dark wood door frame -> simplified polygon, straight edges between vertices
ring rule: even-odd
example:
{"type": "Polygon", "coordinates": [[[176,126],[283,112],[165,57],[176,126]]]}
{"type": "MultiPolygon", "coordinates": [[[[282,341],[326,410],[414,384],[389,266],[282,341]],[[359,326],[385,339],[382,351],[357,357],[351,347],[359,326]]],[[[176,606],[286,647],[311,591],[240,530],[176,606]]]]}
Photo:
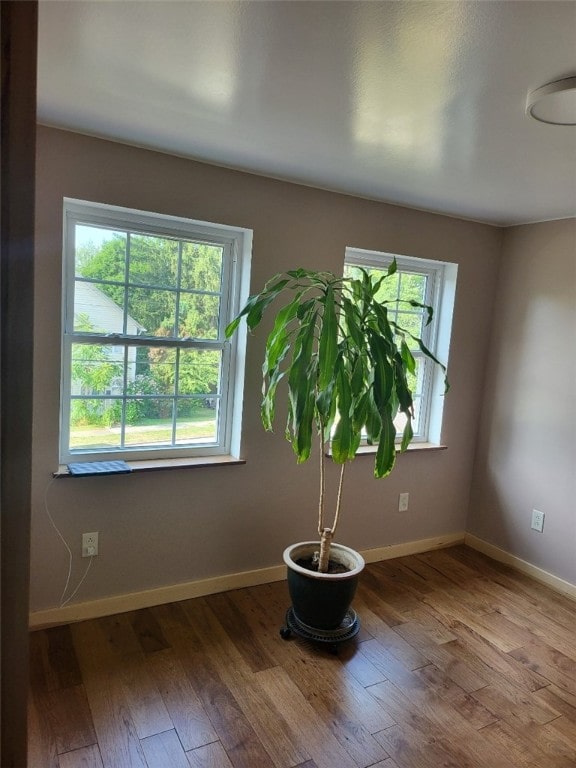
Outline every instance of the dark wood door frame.
{"type": "Polygon", "coordinates": [[[30,522],[31,503],[33,295],[36,109],[37,25],[38,9],[36,0],[25,1],[1,2],[1,54],[2,76],[1,151],[1,226],[0,297],[0,438],[1,620],[0,629],[1,700],[1,743],[0,764],[5,768],[21,768],[27,764],[28,619],[30,522]]]}

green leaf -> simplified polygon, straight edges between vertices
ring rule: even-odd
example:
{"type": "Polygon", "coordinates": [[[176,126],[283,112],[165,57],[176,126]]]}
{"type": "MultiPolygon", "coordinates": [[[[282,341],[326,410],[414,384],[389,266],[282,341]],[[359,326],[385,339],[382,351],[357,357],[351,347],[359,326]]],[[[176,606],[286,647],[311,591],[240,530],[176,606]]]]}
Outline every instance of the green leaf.
{"type": "Polygon", "coordinates": [[[298,268],[294,270],[289,270],[285,273],[293,278],[298,279],[299,279],[306,276],[307,272],[307,271],[302,268],[298,268]]]}
{"type": "Polygon", "coordinates": [[[318,393],[316,400],[316,406],[320,415],[325,422],[329,417],[330,413],[333,408],[333,403],[335,406],[334,389],[335,380],[332,380],[326,388],[318,393]]]}
{"type": "Polygon", "coordinates": [[[250,330],[253,330],[260,322],[265,309],[288,284],[291,280],[284,278],[279,280],[277,275],[269,281],[263,291],[258,294],[251,295],[245,305],[233,321],[229,323],[225,330],[225,334],[228,339],[237,328],[242,317],[246,316],[247,324],[250,330]]]}
{"type": "Polygon", "coordinates": [[[440,366],[441,370],[445,372],[447,367],[441,363],[432,353],[426,346],[423,341],[419,338],[415,338],[422,352],[428,357],[433,360],[436,364],[440,366]]]}
{"type": "Polygon", "coordinates": [[[433,308],[429,305],[421,303],[415,300],[409,300],[404,303],[407,303],[413,307],[422,309],[426,310],[427,314],[427,318],[425,324],[426,326],[430,324],[433,318],[433,308]]]}
{"type": "Polygon", "coordinates": [[[403,363],[403,359],[400,353],[396,352],[394,357],[395,391],[401,412],[411,415],[413,410],[413,400],[412,393],[408,385],[405,369],[403,363]]]}
{"type": "Polygon", "coordinates": [[[267,340],[265,356],[263,367],[263,400],[261,406],[261,417],[264,428],[268,431],[272,431],[275,412],[275,399],[277,386],[285,374],[279,367],[286,357],[291,347],[289,326],[296,313],[302,292],[299,292],[293,300],[280,311],[276,317],[274,326],[267,340]]]}
{"type": "MultiPolygon", "coordinates": [[[[365,294],[362,280],[354,279],[350,281],[349,287],[352,294],[353,298],[358,305],[360,314],[364,311],[361,308],[363,302],[365,298],[365,294]]],[[[365,269],[360,271],[365,273],[365,269]]]]}
{"type": "Polygon", "coordinates": [[[388,343],[389,345],[393,345],[394,333],[393,335],[392,324],[388,318],[388,310],[384,305],[374,302],[372,306],[373,311],[376,322],[376,326],[379,332],[388,343]]]}
{"type": "Polygon", "coordinates": [[[297,317],[301,322],[305,318],[308,313],[314,308],[316,304],[316,300],[313,298],[302,302],[301,303],[297,310],[297,317]]]}
{"type": "Polygon", "coordinates": [[[270,375],[278,363],[286,355],[288,338],[290,334],[289,326],[296,315],[302,293],[300,290],[291,302],[278,312],[273,328],[267,340],[263,370],[264,375],[270,375]]]}
{"type": "Polygon", "coordinates": [[[393,370],[387,355],[387,346],[385,340],[376,333],[370,333],[369,339],[369,343],[374,369],[374,399],[380,413],[389,403],[394,379],[393,370]]]}
{"type": "Polygon", "coordinates": [[[382,418],[382,426],[376,456],[374,474],[376,478],[381,478],[387,476],[392,470],[394,466],[396,454],[395,438],[396,434],[396,430],[392,418],[390,406],[386,406],[381,414],[382,418]]]}
{"type": "Polygon", "coordinates": [[[407,421],[404,428],[403,433],[400,450],[403,452],[407,449],[414,435],[412,425],[412,420],[410,414],[406,414],[407,418],[407,421]]]}
{"type": "Polygon", "coordinates": [[[368,397],[367,408],[368,411],[365,423],[368,444],[371,445],[378,442],[382,426],[382,420],[380,414],[373,397],[373,392],[370,392],[368,397]]]}
{"type": "Polygon", "coordinates": [[[226,337],[229,338],[234,332],[238,326],[242,318],[250,312],[259,301],[261,301],[261,294],[256,294],[251,296],[250,296],[243,308],[232,322],[226,327],[225,332],[226,337]]]}
{"type": "Polygon", "coordinates": [[[318,386],[321,391],[325,390],[334,377],[334,370],[337,354],[337,336],[338,326],[334,298],[334,292],[332,286],[328,285],[323,302],[323,313],[319,345],[319,371],[318,386]]]}
{"type": "Polygon", "coordinates": [[[350,381],[351,387],[351,392],[354,403],[361,394],[364,389],[366,377],[365,362],[361,356],[359,356],[353,361],[352,368],[352,373],[350,381]]]}
{"type": "Polygon", "coordinates": [[[236,330],[241,321],[243,313],[234,318],[235,319],[226,326],[225,330],[225,334],[226,338],[230,338],[236,330]]]}
{"type": "Polygon", "coordinates": [[[264,289],[259,293],[263,294],[269,291],[274,289],[278,281],[284,281],[285,279],[281,273],[277,273],[269,279],[265,284],[264,289]]]}
{"type": "Polygon", "coordinates": [[[353,427],[351,417],[352,396],[351,392],[350,383],[343,358],[339,358],[338,363],[338,369],[336,375],[336,389],[338,404],[338,411],[339,419],[336,425],[332,442],[332,452],[333,458],[336,463],[343,463],[354,456],[353,447],[353,427]]]}
{"type": "MultiPolygon", "coordinates": [[[[298,463],[304,463],[310,456],[315,423],[315,406],[314,389],[312,382],[316,377],[315,372],[311,371],[310,380],[310,385],[305,395],[302,399],[303,406],[299,425],[295,437],[295,442],[292,443],[296,454],[298,463]]],[[[312,367],[316,366],[316,361],[313,361],[312,367]]]]}
{"type": "Polygon", "coordinates": [[[352,430],[352,434],[349,455],[349,461],[354,459],[361,444],[362,440],[362,435],[361,431],[357,430],[352,430]]]}
{"type": "Polygon", "coordinates": [[[322,437],[324,443],[331,441],[332,433],[334,426],[337,410],[336,398],[333,395],[330,400],[330,404],[328,412],[323,418],[324,431],[322,437]]]}
{"type": "Polygon", "coordinates": [[[258,299],[249,310],[246,317],[247,324],[249,329],[252,330],[261,322],[264,311],[274,300],[276,297],[290,281],[288,279],[284,279],[277,282],[273,288],[260,295],[258,299]]]}
{"type": "Polygon", "coordinates": [[[415,374],[416,367],[415,360],[409,348],[404,339],[401,339],[401,357],[406,367],[411,374],[415,374]]]}
{"type": "Polygon", "coordinates": [[[395,257],[389,266],[387,271],[380,278],[373,280],[372,287],[372,296],[375,297],[385,280],[397,272],[397,265],[395,257]]]}
{"type": "Polygon", "coordinates": [[[359,350],[365,349],[366,345],[366,341],[361,329],[359,321],[359,315],[357,306],[347,297],[343,295],[342,301],[344,329],[349,335],[352,340],[359,350]]]}
{"type": "MultiPolygon", "coordinates": [[[[439,361],[425,345],[421,338],[417,337],[406,330],[405,333],[411,337],[418,345],[421,351],[430,359],[438,365],[445,374],[446,374],[446,366],[439,361]]],[[[448,392],[450,388],[450,384],[446,375],[445,375],[444,380],[445,385],[444,394],[448,392]]]]}
{"type": "Polygon", "coordinates": [[[273,431],[273,423],[275,416],[275,397],[278,384],[285,375],[284,371],[277,367],[273,372],[264,388],[264,395],[261,407],[261,420],[266,431],[273,431]]]}
{"type": "Polygon", "coordinates": [[[310,456],[314,418],[314,393],[316,373],[315,368],[316,364],[312,359],[315,325],[317,314],[316,310],[311,309],[304,320],[294,343],[294,354],[289,372],[288,385],[289,390],[291,422],[289,428],[291,436],[290,440],[299,463],[304,461],[310,456]]]}
{"type": "Polygon", "coordinates": [[[359,397],[358,395],[354,398],[352,419],[353,423],[353,429],[358,432],[361,433],[368,419],[370,406],[369,399],[369,391],[365,391],[359,397]]]}
{"type": "Polygon", "coordinates": [[[376,296],[383,282],[387,279],[388,275],[384,274],[383,276],[373,282],[373,295],[376,296]]]}

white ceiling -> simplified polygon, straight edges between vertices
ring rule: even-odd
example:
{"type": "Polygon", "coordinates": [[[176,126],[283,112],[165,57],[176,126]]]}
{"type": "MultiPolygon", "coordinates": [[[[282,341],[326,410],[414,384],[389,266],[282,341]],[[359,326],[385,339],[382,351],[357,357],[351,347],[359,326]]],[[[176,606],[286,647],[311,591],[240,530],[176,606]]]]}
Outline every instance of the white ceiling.
{"type": "Polygon", "coordinates": [[[265,2],[80,1],[40,0],[38,106],[40,122],[236,168],[362,196],[502,225],[576,216],[576,127],[544,125],[524,116],[527,92],[548,82],[576,74],[576,2],[537,1],[331,2],[269,0],[265,2]]]}

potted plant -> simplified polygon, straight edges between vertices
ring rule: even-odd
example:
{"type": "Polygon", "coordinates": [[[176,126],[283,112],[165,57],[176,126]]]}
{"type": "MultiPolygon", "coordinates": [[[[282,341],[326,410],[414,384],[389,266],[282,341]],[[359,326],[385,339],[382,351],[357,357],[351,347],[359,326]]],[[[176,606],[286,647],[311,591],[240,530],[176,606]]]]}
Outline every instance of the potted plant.
{"type": "MultiPolygon", "coordinates": [[[[226,330],[227,337],[231,336],[244,317],[250,331],[255,329],[272,303],[284,297],[288,299],[275,314],[272,330],[267,338],[263,367],[263,394],[261,413],[264,429],[273,430],[276,400],[281,379],[287,384],[288,406],[286,433],[299,463],[306,461],[315,447],[319,460],[318,541],[298,543],[287,548],[284,554],[294,615],[299,627],[324,632],[336,631],[346,617],[364,562],[360,554],[333,541],[341,510],[343,482],[347,463],[353,460],[363,439],[376,446],[374,473],[379,479],[393,471],[396,454],[396,417],[401,413],[405,422],[400,447],[403,452],[412,440],[413,399],[409,381],[415,372],[415,360],[409,345],[417,345],[424,355],[441,365],[421,340],[399,325],[390,311],[398,302],[381,300],[383,282],[397,271],[394,260],[385,274],[376,278],[364,269],[358,269],[355,276],[344,277],[300,268],[273,277],[260,293],[253,295],[226,330]],[[331,522],[327,525],[325,505],[325,464],[330,459],[341,466],[334,513],[331,522]]],[[[425,309],[428,324],[432,318],[432,308],[411,300],[411,306],[425,309]]]]}

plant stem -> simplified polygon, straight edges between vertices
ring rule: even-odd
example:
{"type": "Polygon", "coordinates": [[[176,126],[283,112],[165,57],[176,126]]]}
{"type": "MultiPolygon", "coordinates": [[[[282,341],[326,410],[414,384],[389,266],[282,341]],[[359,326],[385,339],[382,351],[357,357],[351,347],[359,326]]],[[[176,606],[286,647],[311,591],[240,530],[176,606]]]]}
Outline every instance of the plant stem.
{"type": "Polygon", "coordinates": [[[318,572],[326,572],[328,568],[329,554],[331,535],[331,530],[323,528],[325,486],[324,427],[322,420],[320,420],[319,445],[320,475],[320,488],[319,501],[318,524],[318,533],[320,537],[320,548],[318,568],[318,572]]]}
{"type": "Polygon", "coordinates": [[[324,425],[322,420],[320,420],[319,448],[320,470],[320,487],[319,498],[318,521],[318,533],[322,537],[325,488],[324,463],[324,425]]]}
{"type": "Polygon", "coordinates": [[[329,528],[325,528],[321,533],[320,550],[318,568],[318,572],[322,573],[326,573],[328,569],[330,546],[333,536],[333,531],[329,528]]]}
{"type": "Polygon", "coordinates": [[[343,482],[346,463],[343,463],[341,467],[336,506],[335,515],[332,528],[327,528],[319,529],[319,533],[321,538],[318,571],[322,573],[326,573],[328,569],[330,551],[330,547],[338,522],[341,505],[343,482]]]}

